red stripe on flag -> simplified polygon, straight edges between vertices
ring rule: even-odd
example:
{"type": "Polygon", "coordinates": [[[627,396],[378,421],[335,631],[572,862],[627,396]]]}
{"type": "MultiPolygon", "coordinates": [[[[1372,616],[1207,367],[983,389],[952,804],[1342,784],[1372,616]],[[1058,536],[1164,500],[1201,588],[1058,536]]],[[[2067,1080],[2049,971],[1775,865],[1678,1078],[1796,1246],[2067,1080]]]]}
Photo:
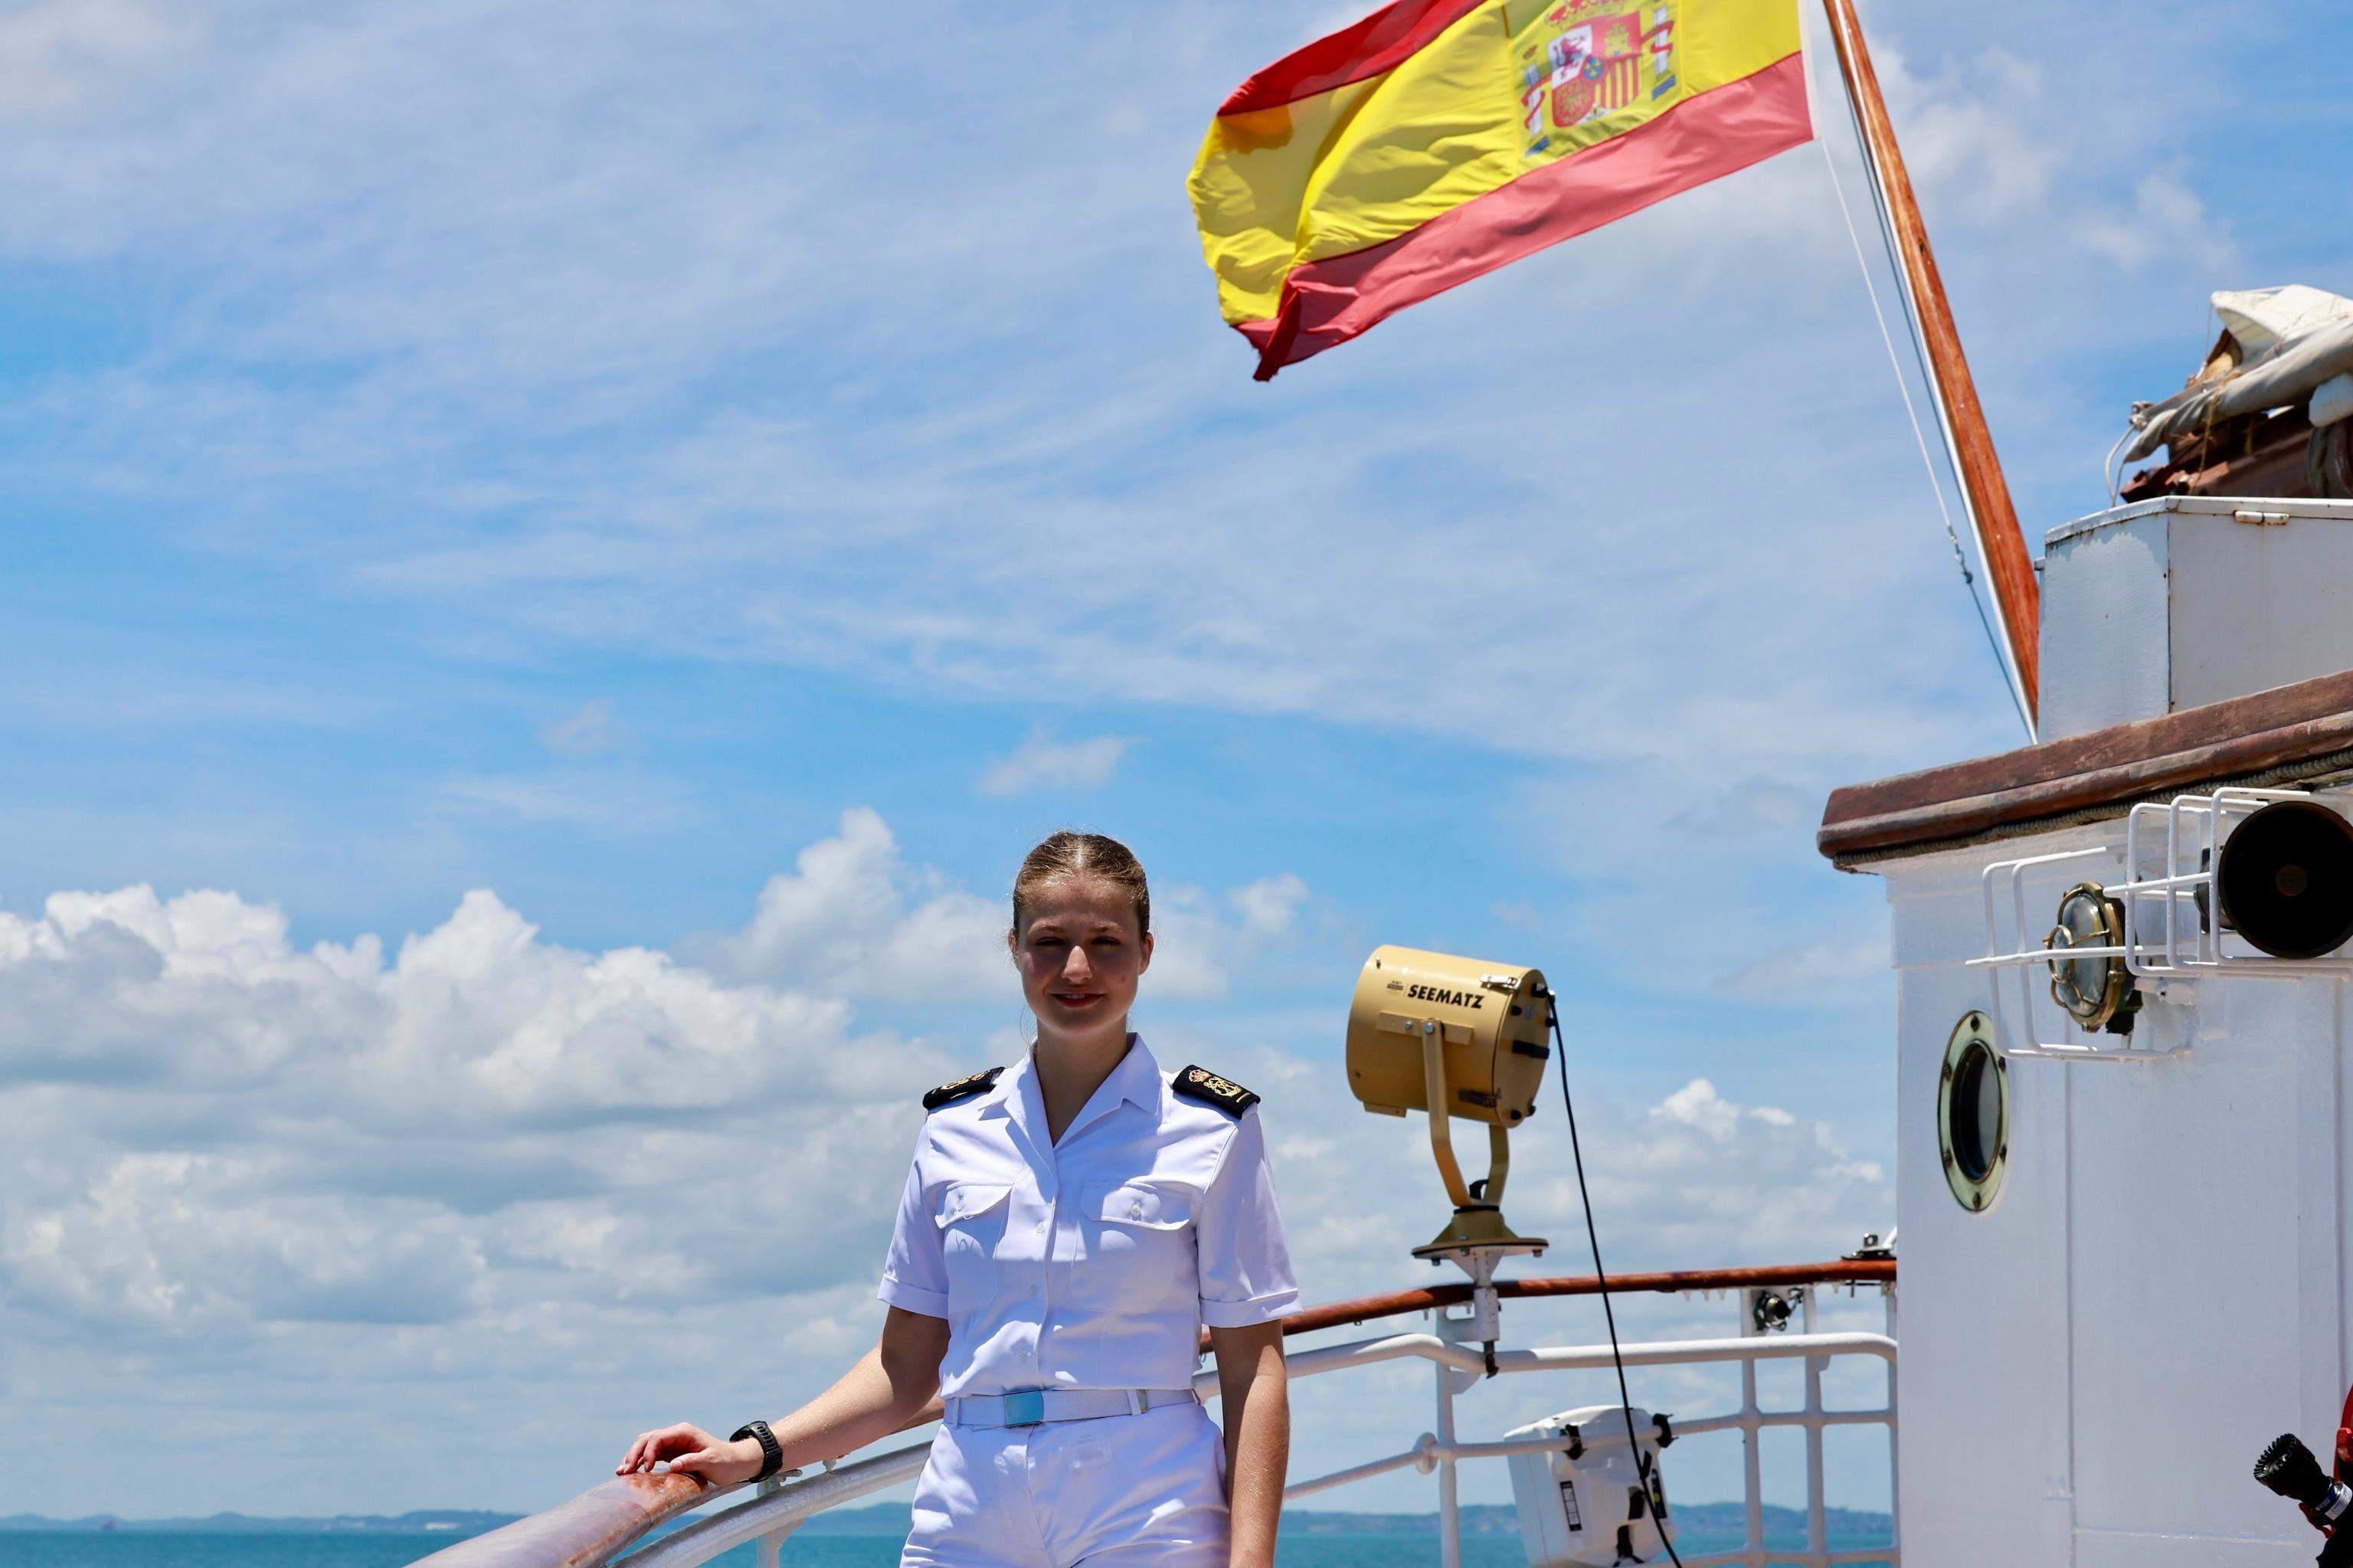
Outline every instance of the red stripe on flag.
{"type": "Polygon", "coordinates": [[[1802,57],[1794,54],[1746,78],[1688,99],[1641,127],[1515,179],[1381,245],[1295,267],[1285,280],[1281,308],[1274,318],[1236,324],[1261,355],[1257,379],[1358,335],[1399,310],[1548,247],[1806,142],[1812,135],[1802,57]]]}
{"type": "Polygon", "coordinates": [[[1388,71],[1433,41],[1456,22],[1485,4],[1487,0],[1398,0],[1355,24],[1307,45],[1258,72],[1237,88],[1219,111],[1220,116],[1275,107],[1388,71]]]}

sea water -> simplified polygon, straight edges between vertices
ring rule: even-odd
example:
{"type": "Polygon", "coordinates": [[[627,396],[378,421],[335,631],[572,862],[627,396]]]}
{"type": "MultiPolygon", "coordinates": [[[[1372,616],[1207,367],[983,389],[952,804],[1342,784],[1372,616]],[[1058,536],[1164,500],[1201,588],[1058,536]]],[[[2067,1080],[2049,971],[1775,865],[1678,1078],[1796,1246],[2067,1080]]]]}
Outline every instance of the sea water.
{"type": "MultiPolygon", "coordinates": [[[[0,1531],[0,1568],[402,1568],[463,1538],[452,1532],[206,1532],[110,1531],[0,1531]]],[[[1440,1560],[1435,1535],[1425,1531],[1350,1532],[1283,1539],[1278,1550],[1278,1568],[1430,1568],[1440,1560]]],[[[787,1568],[896,1568],[900,1542],[892,1536],[806,1536],[788,1542],[782,1559],[787,1568]]],[[[1525,1568],[1525,1559],[1516,1535],[1479,1534],[1463,1539],[1463,1568],[1525,1568]]],[[[1691,1554],[1736,1547],[1738,1540],[1686,1531],[1678,1532],[1677,1548],[1691,1554]]],[[[732,1568],[752,1568],[756,1557],[748,1544],[714,1561],[732,1568]]],[[[1832,1538],[1831,1547],[1871,1542],[1847,1542],[1832,1538]]]]}

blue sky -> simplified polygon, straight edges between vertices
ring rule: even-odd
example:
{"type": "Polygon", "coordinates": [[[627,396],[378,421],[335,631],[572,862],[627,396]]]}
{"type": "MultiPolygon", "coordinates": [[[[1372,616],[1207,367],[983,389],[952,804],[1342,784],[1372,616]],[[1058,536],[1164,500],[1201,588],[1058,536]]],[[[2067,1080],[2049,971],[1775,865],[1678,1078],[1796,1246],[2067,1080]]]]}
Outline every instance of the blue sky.
{"type": "MultiPolygon", "coordinates": [[[[2017,727],[1955,572],[1816,146],[1422,305],[1265,387],[1217,316],[1182,188],[1208,114],[1242,76],[1352,13],[1316,4],[944,8],[881,33],[861,14],[679,5],[237,5],[39,0],[0,8],[0,609],[11,679],[0,685],[0,1118],[30,1158],[0,1202],[0,1327],[45,1352],[0,1366],[0,1424],[99,1436],[164,1393],[167,1430],[122,1465],[0,1493],[0,1512],[547,1505],[638,1425],[680,1414],[727,1424],[811,1391],[874,1329],[868,1283],[921,1087],[1002,1055],[1018,1015],[987,952],[996,901],[1034,837],[1071,821],[1130,838],[1172,916],[1146,1028],[1268,1091],[1313,1296],[1396,1282],[1438,1211],[1409,1132],[1357,1116],[1334,1083],[1344,1001],[1365,950],[1398,939],[1546,966],[1572,996],[1570,1071],[1594,1107],[1605,1238],[1629,1267],[1834,1255],[1892,1213],[1890,1002],[1878,885],[1820,863],[1810,832],[1831,786],[2013,745],[2017,727]],[[435,1456],[450,1420],[526,1407],[512,1467],[453,1475],[435,1456]],[[288,1490],[280,1466],[328,1441],[349,1460],[288,1490]],[[338,1398],[373,1414],[357,1456],[338,1398]]],[[[2098,468],[2130,402],[2171,390],[2211,340],[2207,291],[2295,281],[2347,291],[2348,107],[2334,71],[2353,30],[2336,8],[1867,5],[1864,14],[2029,537],[2102,503],[2098,468]]],[[[1525,1136],[1526,1221],[1572,1234],[1556,1125],[1525,1136]]],[[[1302,1426],[1333,1464],[1366,1456],[1336,1401],[1302,1426]]],[[[1722,1303],[1651,1308],[1659,1330],[1721,1327],[1722,1303]]],[[[1419,1389],[1382,1385],[1400,1446],[1419,1431],[1419,1389]]],[[[1599,1327],[1566,1310],[1531,1327],[1580,1340],[1599,1327]]]]}

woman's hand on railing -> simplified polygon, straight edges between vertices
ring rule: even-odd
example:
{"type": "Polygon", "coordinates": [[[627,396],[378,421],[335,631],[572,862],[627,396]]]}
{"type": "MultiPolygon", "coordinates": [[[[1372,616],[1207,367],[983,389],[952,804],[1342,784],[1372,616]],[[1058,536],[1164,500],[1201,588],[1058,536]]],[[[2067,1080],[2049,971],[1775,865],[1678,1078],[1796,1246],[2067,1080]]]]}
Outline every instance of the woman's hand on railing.
{"type": "Polygon", "coordinates": [[[638,1435],[615,1471],[621,1475],[651,1470],[656,1463],[667,1460],[672,1473],[691,1473],[716,1487],[752,1479],[760,1470],[764,1455],[757,1441],[748,1438],[733,1442],[723,1440],[690,1424],[680,1424],[638,1435]]]}

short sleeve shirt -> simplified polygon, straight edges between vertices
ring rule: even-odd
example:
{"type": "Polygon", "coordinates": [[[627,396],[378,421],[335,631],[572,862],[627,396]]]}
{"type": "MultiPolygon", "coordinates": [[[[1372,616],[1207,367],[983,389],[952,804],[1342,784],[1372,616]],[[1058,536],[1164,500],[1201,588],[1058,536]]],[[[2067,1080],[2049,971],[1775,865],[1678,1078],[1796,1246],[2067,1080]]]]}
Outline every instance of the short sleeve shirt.
{"type": "Polygon", "coordinates": [[[941,1394],[950,1397],[1039,1388],[1187,1388],[1198,1364],[1200,1327],[1242,1327],[1282,1317],[1298,1298],[1256,1106],[1240,1114],[1177,1095],[1139,1037],[1056,1142],[1050,1140],[1033,1061],[1027,1055],[984,1094],[942,1107],[928,1117],[906,1180],[879,1294],[887,1304],[948,1320],[952,1335],[941,1369],[941,1394]]]}

